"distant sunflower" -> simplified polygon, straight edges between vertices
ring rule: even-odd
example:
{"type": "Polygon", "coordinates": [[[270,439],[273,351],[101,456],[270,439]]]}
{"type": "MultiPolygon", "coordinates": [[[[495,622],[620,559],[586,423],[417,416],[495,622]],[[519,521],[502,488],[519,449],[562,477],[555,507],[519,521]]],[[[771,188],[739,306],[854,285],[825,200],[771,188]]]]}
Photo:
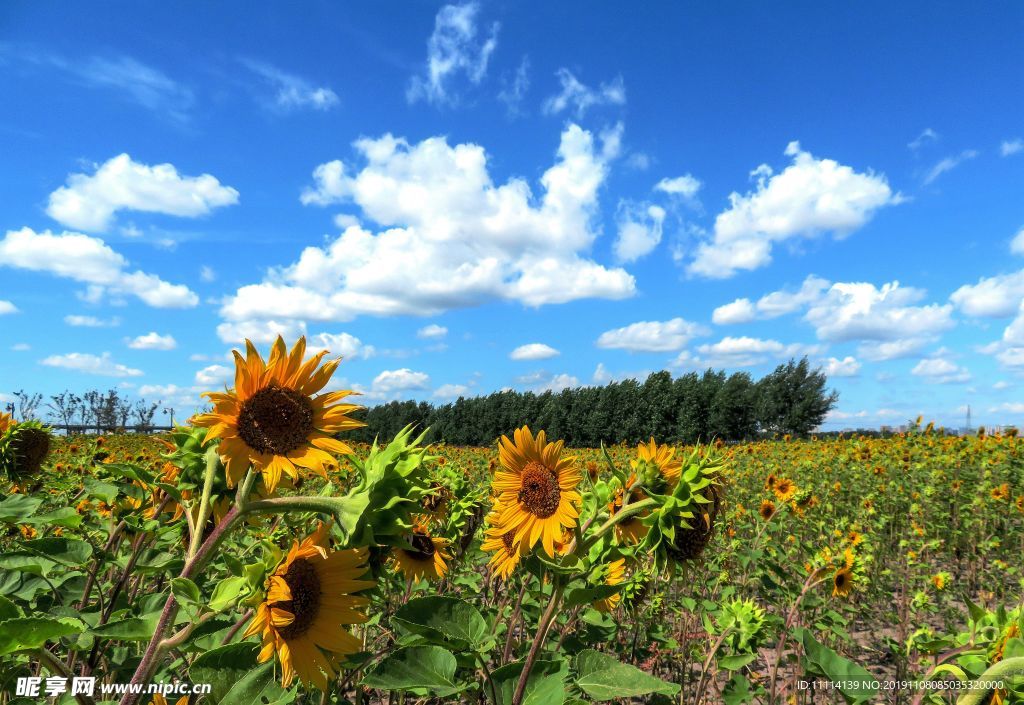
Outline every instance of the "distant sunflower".
{"type": "Polygon", "coordinates": [[[859,546],[862,543],[864,539],[862,534],[855,530],[850,530],[847,534],[847,539],[853,547],[859,546]]]}
{"type": "Polygon", "coordinates": [[[769,521],[776,513],[776,504],[770,500],[765,500],[760,503],[759,514],[765,521],[769,521]]]}
{"type": "Polygon", "coordinates": [[[6,432],[9,428],[13,427],[16,423],[11,415],[4,412],[0,412],[0,435],[6,432]]]}
{"type": "Polygon", "coordinates": [[[242,638],[261,633],[263,647],[259,654],[259,662],[265,662],[277,655],[282,667],[282,685],[287,688],[297,676],[307,685],[326,691],[330,679],[335,677],[339,656],[358,652],[363,643],[342,626],[365,622],[368,617],[359,609],[368,603],[367,598],[352,594],[375,586],[375,581],[361,579],[366,572],[366,549],[332,551],[327,546],[327,525],[321,524],[314,534],[293,545],[287,556],[267,580],[267,594],[242,638]]]}
{"type": "Polygon", "coordinates": [[[503,435],[500,440],[500,458],[503,469],[496,471],[492,486],[499,494],[500,513],[496,524],[514,531],[514,539],[529,550],[540,540],[546,553],[551,557],[555,556],[554,543],[561,539],[565,528],[574,526],[579,516],[577,505],[582,499],[576,489],[581,479],[581,473],[573,468],[572,459],[561,457],[563,441],[548,443],[544,431],[540,431],[535,439],[527,426],[514,432],[514,442],[503,435]]]}
{"type": "Polygon", "coordinates": [[[775,483],[772,489],[778,500],[784,502],[788,501],[795,496],[797,492],[797,488],[794,482],[787,478],[779,478],[775,483]]]}
{"type": "Polygon", "coordinates": [[[938,573],[931,576],[930,580],[936,590],[941,591],[945,589],[947,579],[945,573],[938,573]]]}
{"type": "Polygon", "coordinates": [[[482,550],[495,553],[489,561],[489,565],[503,580],[507,579],[518,564],[523,553],[521,541],[515,541],[515,530],[507,530],[501,527],[490,527],[486,533],[486,537],[481,546],[482,550]]]}
{"type": "Polygon", "coordinates": [[[630,461],[632,468],[646,483],[651,479],[644,474],[644,467],[651,469],[656,469],[657,473],[670,485],[675,483],[681,475],[682,461],[674,458],[675,449],[667,445],[658,445],[652,436],[648,444],[640,443],[637,447],[637,458],[630,461]]]}
{"type": "Polygon", "coordinates": [[[992,489],[991,494],[992,498],[998,501],[1008,501],[1010,498],[1010,488],[1008,483],[1004,483],[999,486],[992,489]]]}
{"type": "Polygon", "coordinates": [[[1024,513],[1024,495],[1022,495],[1017,497],[1015,501],[1015,505],[1018,511],[1024,513]]]}
{"type": "Polygon", "coordinates": [[[853,587],[854,578],[852,569],[844,565],[833,575],[833,596],[846,597],[849,595],[853,587]]]}
{"type": "Polygon", "coordinates": [[[406,578],[414,580],[425,579],[429,581],[437,580],[443,577],[449,568],[445,561],[452,557],[444,552],[448,544],[448,539],[432,537],[426,527],[418,526],[408,541],[409,547],[397,547],[392,549],[393,566],[406,578]]]}
{"type": "MultiPolygon", "coordinates": [[[[620,559],[609,563],[605,584],[611,586],[619,585],[623,582],[625,569],[625,559],[620,559]]],[[[599,612],[605,613],[613,611],[621,600],[621,596],[618,592],[612,595],[595,601],[591,605],[599,612]]]]}
{"type": "Polygon", "coordinates": [[[321,351],[305,362],[306,340],[301,336],[289,353],[280,335],[272,346],[269,362],[265,362],[250,341],[246,340],[246,357],[235,351],[235,386],[231,391],[203,393],[215,404],[212,413],[197,415],[192,425],[209,428],[205,439],[221,438],[219,451],[226,463],[228,487],[232,487],[244,476],[250,465],[262,473],[264,482],[269,491],[274,491],[284,473],[294,478],[298,477],[297,466],[312,470],[326,477],[325,467],[336,463],[330,453],[351,454],[352,448],[332,437],[337,433],[366,425],[346,415],[360,407],[356,405],[337,403],[355,392],[344,390],[316,395],[327,384],[339,363],[340,358],[319,366],[327,351],[321,351]]]}

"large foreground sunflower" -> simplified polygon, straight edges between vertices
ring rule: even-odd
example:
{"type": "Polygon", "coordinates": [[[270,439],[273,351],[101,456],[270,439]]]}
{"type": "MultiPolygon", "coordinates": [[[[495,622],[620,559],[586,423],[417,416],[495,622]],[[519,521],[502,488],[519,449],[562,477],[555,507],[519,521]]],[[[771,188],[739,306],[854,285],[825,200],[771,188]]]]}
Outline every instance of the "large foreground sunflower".
{"type": "Polygon", "coordinates": [[[366,552],[363,548],[335,551],[327,549],[327,526],[322,524],[314,534],[294,544],[285,559],[268,579],[266,596],[244,634],[243,639],[260,632],[263,645],[258,661],[265,662],[277,654],[282,670],[281,684],[287,688],[297,675],[306,685],[327,691],[329,679],[336,677],[339,656],[359,652],[363,643],[342,626],[365,622],[368,617],[359,609],[368,603],[367,598],[351,594],[375,586],[375,581],[359,579],[366,573],[366,552]]]}
{"type": "Polygon", "coordinates": [[[341,358],[319,365],[327,351],[323,351],[304,361],[306,346],[305,337],[300,338],[289,353],[280,335],[272,346],[269,362],[265,362],[250,341],[246,340],[246,357],[233,350],[236,367],[234,388],[226,391],[204,393],[214,404],[213,412],[193,418],[193,425],[209,428],[206,439],[221,438],[219,453],[225,460],[228,486],[232,487],[243,477],[250,465],[261,472],[268,491],[274,491],[284,472],[295,479],[298,466],[326,475],[325,467],[336,463],[329,453],[352,454],[351,447],[331,437],[336,433],[365,425],[347,415],[360,406],[337,403],[355,392],[345,390],[316,395],[327,384],[341,358]]]}
{"type": "Polygon", "coordinates": [[[499,496],[499,515],[496,524],[514,532],[514,542],[523,544],[524,550],[530,550],[540,540],[548,556],[555,557],[555,542],[561,540],[565,529],[574,526],[579,516],[577,505],[582,501],[576,489],[581,479],[581,473],[573,467],[572,459],[561,457],[563,441],[548,443],[544,431],[540,431],[535,438],[527,426],[514,431],[514,442],[503,436],[500,440],[500,457],[502,468],[496,471],[492,486],[499,496]]]}

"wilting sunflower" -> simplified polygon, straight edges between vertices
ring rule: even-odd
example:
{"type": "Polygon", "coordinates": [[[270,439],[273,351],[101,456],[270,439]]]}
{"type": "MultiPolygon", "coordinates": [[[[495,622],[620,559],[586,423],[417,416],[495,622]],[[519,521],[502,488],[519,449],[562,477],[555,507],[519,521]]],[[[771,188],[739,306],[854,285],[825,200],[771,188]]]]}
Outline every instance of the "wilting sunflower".
{"type": "Polygon", "coordinates": [[[776,513],[776,504],[770,500],[765,500],[760,503],[759,514],[765,521],[769,521],[776,513]]]}
{"type": "Polygon", "coordinates": [[[366,573],[366,552],[364,548],[332,551],[327,546],[328,525],[321,524],[313,535],[294,543],[286,558],[267,580],[267,594],[242,638],[261,633],[263,647],[259,655],[259,662],[269,661],[276,654],[281,663],[283,687],[288,687],[297,675],[306,685],[326,691],[329,680],[335,677],[339,656],[358,652],[363,643],[342,626],[365,622],[368,617],[359,609],[368,603],[367,598],[352,594],[375,586],[375,581],[359,579],[366,573]]]}
{"type": "Polygon", "coordinates": [[[499,494],[500,513],[495,524],[515,531],[514,540],[529,550],[540,540],[546,553],[551,557],[555,556],[554,543],[561,539],[565,528],[574,526],[579,516],[577,505],[582,501],[576,489],[581,479],[581,473],[573,467],[572,459],[561,457],[563,441],[548,443],[544,431],[540,431],[535,438],[525,425],[514,433],[514,442],[503,435],[500,440],[500,458],[503,469],[496,471],[492,486],[499,494]]]}
{"type": "Polygon", "coordinates": [[[489,565],[503,580],[508,578],[520,560],[524,552],[522,542],[515,539],[515,530],[505,528],[498,526],[492,526],[486,532],[486,537],[482,544],[481,549],[490,552],[495,552],[489,561],[489,565]]]}
{"type": "Polygon", "coordinates": [[[658,474],[669,485],[675,483],[680,477],[682,465],[682,460],[674,459],[675,449],[667,445],[658,445],[652,436],[648,444],[640,443],[637,448],[637,458],[630,460],[631,466],[636,474],[646,483],[650,483],[658,474]]]}
{"type": "MultiPolygon", "coordinates": [[[[612,586],[621,584],[624,579],[625,559],[620,559],[610,563],[608,567],[608,572],[605,581],[606,585],[612,586]]],[[[614,610],[621,600],[621,595],[617,593],[605,598],[592,602],[593,608],[600,612],[605,613],[614,610]]]]}
{"type": "Polygon", "coordinates": [[[208,428],[207,441],[220,437],[219,451],[226,463],[228,487],[232,487],[244,476],[250,464],[261,473],[268,491],[274,491],[284,472],[294,478],[298,476],[296,466],[310,469],[326,477],[325,467],[336,463],[329,453],[352,454],[351,447],[331,437],[339,432],[365,425],[346,415],[360,407],[356,405],[337,403],[355,392],[344,390],[316,395],[328,383],[341,359],[332,360],[319,367],[321,360],[328,351],[323,351],[304,362],[306,343],[304,337],[299,338],[289,353],[280,335],[272,346],[269,362],[265,362],[250,341],[246,340],[246,358],[234,350],[236,368],[234,390],[204,393],[214,404],[213,412],[196,416],[192,425],[208,428]]]}
{"type": "Polygon", "coordinates": [[[443,577],[449,568],[445,562],[452,557],[444,552],[449,540],[443,538],[433,537],[424,525],[418,525],[408,541],[409,547],[398,547],[392,549],[393,567],[408,579],[417,580],[425,578],[429,581],[437,580],[443,577]]]}
{"type": "Polygon", "coordinates": [[[772,489],[778,500],[784,502],[788,501],[796,495],[797,491],[796,485],[789,478],[781,478],[776,481],[772,489]]]}
{"type": "Polygon", "coordinates": [[[854,577],[852,569],[845,565],[837,570],[833,577],[833,596],[847,597],[850,593],[853,587],[854,577]]]}

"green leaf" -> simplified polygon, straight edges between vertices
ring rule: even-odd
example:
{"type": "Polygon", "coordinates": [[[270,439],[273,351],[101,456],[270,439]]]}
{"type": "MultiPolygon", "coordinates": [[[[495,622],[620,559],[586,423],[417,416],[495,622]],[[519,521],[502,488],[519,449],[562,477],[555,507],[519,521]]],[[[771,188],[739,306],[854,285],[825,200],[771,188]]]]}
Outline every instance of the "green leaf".
{"type": "Polygon", "coordinates": [[[53,537],[47,537],[24,542],[23,546],[32,552],[64,565],[79,567],[83,565],[90,557],[92,553],[92,546],[87,542],[73,539],[53,537]]]}
{"type": "Polygon", "coordinates": [[[21,611],[17,605],[7,598],[0,595],[0,622],[9,619],[21,616],[21,611]]]}
{"type": "Polygon", "coordinates": [[[877,697],[879,691],[870,684],[875,679],[866,669],[840,655],[828,647],[819,643],[808,629],[800,628],[794,630],[794,636],[802,642],[806,654],[805,667],[809,675],[821,676],[845,686],[838,689],[848,703],[857,703],[870,701],[877,697]]]}
{"type": "Polygon", "coordinates": [[[674,695],[680,691],[679,685],[663,681],[631,665],[621,663],[611,656],[596,651],[588,648],[577,655],[576,668],[578,675],[577,686],[595,701],[604,701],[619,698],[632,697],[655,693],[674,695]]]}
{"type": "Polygon", "coordinates": [[[36,497],[30,497],[26,495],[18,494],[13,494],[0,501],[0,521],[11,523],[19,523],[23,521],[34,513],[42,503],[43,499],[36,497]]]}
{"type": "Polygon", "coordinates": [[[722,657],[718,659],[718,666],[726,670],[733,671],[739,670],[753,661],[757,658],[757,653],[753,654],[735,654],[722,657]]]}
{"type": "Polygon", "coordinates": [[[440,596],[430,596],[411,600],[400,608],[392,619],[409,631],[426,637],[431,640],[476,648],[482,645],[488,633],[487,622],[477,608],[469,603],[456,598],[440,596]]]}
{"type": "Polygon", "coordinates": [[[40,576],[48,576],[49,572],[56,564],[55,562],[43,557],[26,552],[12,552],[4,554],[0,554],[0,568],[7,570],[30,574],[40,576]]]}
{"type": "Polygon", "coordinates": [[[85,626],[79,621],[68,618],[57,619],[38,617],[16,617],[0,622],[0,655],[5,655],[20,650],[42,647],[48,641],[64,636],[80,633],[85,626]]]}
{"type": "Polygon", "coordinates": [[[752,701],[756,692],[751,690],[751,685],[747,678],[741,674],[735,674],[732,678],[726,685],[722,693],[722,699],[725,705],[743,705],[752,701]]]}
{"type": "MultiPolygon", "coordinates": [[[[562,705],[566,695],[565,682],[568,676],[568,663],[563,660],[555,661],[537,660],[531,670],[524,692],[523,705],[562,705]]],[[[492,673],[492,677],[497,695],[498,705],[510,705],[524,665],[521,660],[499,668],[492,673]]]]}
{"type": "Polygon", "coordinates": [[[293,701],[297,695],[298,690],[293,688],[286,691],[275,681],[275,661],[272,659],[245,674],[236,682],[219,702],[219,705],[252,705],[256,703],[268,705],[284,705],[293,701]]]}
{"type": "Polygon", "coordinates": [[[408,690],[425,689],[440,697],[448,697],[466,688],[456,684],[454,676],[457,666],[456,658],[450,651],[438,646],[413,646],[400,649],[381,661],[374,670],[363,679],[363,685],[386,690],[408,690]]]}
{"type": "Polygon", "coordinates": [[[170,585],[171,591],[178,602],[191,616],[197,615],[201,606],[200,603],[201,596],[198,586],[190,579],[183,577],[179,577],[171,580],[170,585]]]}
{"type": "Polygon", "coordinates": [[[49,513],[31,517],[24,520],[26,524],[37,525],[58,526],[66,528],[76,528],[81,524],[83,517],[73,508],[69,507],[65,507],[49,513]]]}
{"type": "Polygon", "coordinates": [[[233,576],[221,580],[216,587],[210,600],[209,607],[213,612],[219,612],[225,609],[244,592],[248,592],[248,582],[247,577],[233,576]]]}
{"type": "Polygon", "coordinates": [[[563,609],[568,609],[578,605],[583,605],[618,594],[623,589],[622,585],[601,585],[596,587],[586,588],[577,588],[569,591],[564,603],[563,609]]]}
{"type": "Polygon", "coordinates": [[[257,666],[258,645],[243,642],[230,644],[203,653],[193,662],[188,671],[190,680],[195,683],[207,683],[211,685],[210,702],[219,703],[236,683],[257,666]]]}
{"type": "Polygon", "coordinates": [[[159,615],[155,613],[146,617],[133,617],[109,623],[90,630],[93,635],[105,638],[126,641],[149,641],[154,633],[159,615]]]}

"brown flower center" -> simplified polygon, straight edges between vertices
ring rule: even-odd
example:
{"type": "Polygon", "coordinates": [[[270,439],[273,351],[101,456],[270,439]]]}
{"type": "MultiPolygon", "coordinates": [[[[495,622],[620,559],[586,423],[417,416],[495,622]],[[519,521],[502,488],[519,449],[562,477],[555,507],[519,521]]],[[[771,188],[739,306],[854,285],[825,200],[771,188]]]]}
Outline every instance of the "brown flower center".
{"type": "Polygon", "coordinates": [[[540,463],[533,461],[526,465],[521,474],[521,488],[518,494],[518,500],[529,512],[540,518],[546,518],[552,516],[556,511],[559,505],[561,494],[557,477],[553,471],[540,463]]]}
{"type": "Polygon", "coordinates": [[[284,577],[292,596],[291,600],[275,603],[271,606],[286,610],[294,615],[294,622],[277,630],[285,640],[297,639],[307,632],[315,621],[320,609],[321,593],[320,579],[314,566],[304,558],[299,558],[291,563],[284,577]]]}
{"type": "Polygon", "coordinates": [[[502,541],[506,551],[510,556],[514,554],[514,541],[515,531],[508,531],[501,536],[502,541]]]}
{"type": "Polygon", "coordinates": [[[417,561],[432,561],[435,551],[434,543],[427,534],[416,532],[410,541],[413,549],[401,549],[410,558],[417,561]]]}
{"type": "Polygon", "coordinates": [[[314,428],[313,420],[314,414],[312,405],[308,397],[295,390],[272,384],[258,391],[242,404],[237,423],[239,437],[251,448],[257,452],[284,455],[302,446],[314,428]]]}

